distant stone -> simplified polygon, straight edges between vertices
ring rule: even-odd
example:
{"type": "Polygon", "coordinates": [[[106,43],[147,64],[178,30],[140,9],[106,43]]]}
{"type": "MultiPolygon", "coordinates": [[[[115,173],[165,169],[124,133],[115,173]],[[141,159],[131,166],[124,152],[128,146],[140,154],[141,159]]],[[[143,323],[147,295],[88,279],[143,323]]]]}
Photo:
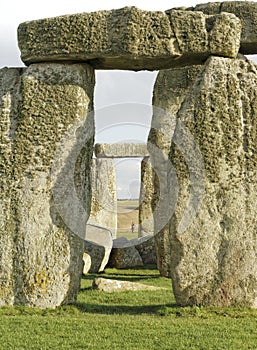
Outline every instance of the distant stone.
{"type": "Polygon", "coordinates": [[[85,241],[84,248],[86,254],[90,256],[91,262],[88,272],[92,273],[96,273],[101,272],[103,271],[108,262],[111,250],[111,248],[107,248],[103,246],[90,241],[85,241]]]}
{"type": "Polygon", "coordinates": [[[232,13],[236,15],[241,21],[242,25],[242,30],[240,48],[240,52],[244,54],[257,54],[257,25],[256,27],[257,19],[257,3],[253,1],[225,1],[223,2],[211,2],[203,4],[198,4],[193,8],[189,8],[189,10],[201,11],[208,15],[216,15],[221,13],[232,13]]]}
{"type": "Polygon", "coordinates": [[[137,239],[137,242],[135,242],[135,247],[138,251],[142,260],[144,265],[153,265],[157,266],[157,262],[156,249],[155,240],[153,235],[148,235],[150,236],[145,236],[137,239]]]}
{"type": "Polygon", "coordinates": [[[101,11],[90,13],[75,14],[26,22],[19,25],[18,32],[18,40],[23,62],[27,64],[50,61],[78,61],[87,62],[97,69],[155,70],[202,62],[211,55],[216,55],[228,57],[235,57],[239,51],[241,28],[240,20],[232,14],[220,14],[212,16],[207,16],[200,12],[193,12],[172,10],[166,13],[158,11],[154,12],[140,10],[134,7],[125,7],[125,8],[108,11],[101,11]]]}
{"type": "Polygon", "coordinates": [[[98,158],[129,158],[144,157],[149,155],[146,144],[141,143],[137,144],[131,143],[126,143],[104,144],[105,143],[100,144],[99,143],[95,145],[95,156],[98,158]]]}
{"type": "Polygon", "coordinates": [[[126,268],[120,266],[125,266],[125,265],[129,267],[145,265],[156,265],[157,263],[156,252],[155,241],[153,236],[145,236],[143,237],[129,240],[125,237],[121,237],[113,241],[113,249],[109,263],[109,267],[126,268]]]}
{"type": "Polygon", "coordinates": [[[85,275],[89,272],[91,265],[91,258],[89,254],[85,253],[83,255],[83,274],[85,274],[85,275]]]}
{"type": "Polygon", "coordinates": [[[87,224],[102,228],[107,230],[111,232],[113,240],[116,236],[117,226],[117,205],[116,182],[116,171],[113,159],[99,159],[97,158],[92,160],[91,177],[92,195],[90,216],[87,224]]]}
{"type": "Polygon", "coordinates": [[[131,244],[128,239],[126,243],[124,238],[123,243],[120,239],[117,244],[116,240],[114,240],[113,245],[113,249],[112,249],[108,265],[109,267],[120,268],[132,268],[140,266],[143,266],[143,262],[141,257],[138,251],[133,244],[131,244]]]}
{"type": "Polygon", "coordinates": [[[102,272],[108,263],[113,244],[113,241],[111,232],[103,228],[87,224],[86,229],[86,238],[84,244],[84,251],[89,255],[91,259],[91,263],[90,267],[89,272],[92,273],[102,272]]]}
{"type": "Polygon", "coordinates": [[[164,290],[165,288],[158,287],[137,283],[125,281],[115,280],[103,278],[95,278],[93,281],[92,288],[98,290],[110,293],[116,292],[131,291],[140,291],[144,290],[147,291],[164,290]]]}
{"type": "Polygon", "coordinates": [[[153,205],[152,201],[154,196],[154,171],[151,164],[149,157],[145,157],[141,163],[141,181],[139,201],[139,218],[138,233],[138,237],[148,236],[154,234],[154,228],[153,209],[153,205]]]}
{"type": "Polygon", "coordinates": [[[113,248],[120,248],[133,245],[132,243],[131,245],[131,240],[129,240],[125,237],[120,237],[113,240],[113,248]]]}
{"type": "Polygon", "coordinates": [[[177,180],[177,186],[174,186],[174,175],[170,166],[168,173],[168,196],[170,201],[177,196],[177,202],[173,214],[169,220],[169,229],[170,269],[176,302],[180,305],[205,305],[257,307],[257,257],[256,253],[257,241],[257,155],[256,151],[257,137],[257,69],[254,63],[241,56],[237,59],[210,57],[202,68],[190,67],[175,71],[163,71],[159,74],[175,92],[176,86],[179,97],[179,84],[181,84],[181,97],[177,100],[174,95],[159,97],[159,102],[166,111],[176,112],[176,128],[173,134],[170,157],[177,180]],[[187,77],[194,77],[194,83],[187,77]],[[185,79],[179,79],[183,75],[185,79]]]}

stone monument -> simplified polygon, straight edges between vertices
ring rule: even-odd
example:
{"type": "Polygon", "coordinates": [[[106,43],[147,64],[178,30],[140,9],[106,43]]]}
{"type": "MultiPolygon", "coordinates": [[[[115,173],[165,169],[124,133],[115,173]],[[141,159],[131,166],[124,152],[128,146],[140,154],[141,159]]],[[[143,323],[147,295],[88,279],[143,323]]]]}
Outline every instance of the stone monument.
{"type": "Polygon", "coordinates": [[[70,15],[21,23],[18,29],[18,40],[22,59],[28,68],[4,68],[0,70],[0,190],[0,305],[27,305],[45,308],[73,302],[79,290],[83,264],[85,230],[91,207],[91,163],[93,151],[94,128],[93,105],[94,69],[160,70],[154,89],[152,126],[148,140],[148,149],[154,174],[153,184],[154,232],[157,247],[158,263],[161,273],[172,277],[173,289],[177,303],[181,305],[227,305],[257,307],[257,207],[256,145],[257,81],[256,65],[241,54],[257,54],[257,3],[229,1],[222,3],[199,4],[194,8],[172,9],[165,12],[140,10],[134,7],[126,7],[122,9],[70,15]]]}

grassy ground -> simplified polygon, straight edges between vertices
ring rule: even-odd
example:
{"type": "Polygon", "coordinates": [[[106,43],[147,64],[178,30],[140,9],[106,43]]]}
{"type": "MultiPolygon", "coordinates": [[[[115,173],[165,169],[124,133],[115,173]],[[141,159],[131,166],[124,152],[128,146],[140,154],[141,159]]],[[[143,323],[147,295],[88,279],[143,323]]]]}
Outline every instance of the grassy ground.
{"type": "Polygon", "coordinates": [[[93,349],[115,350],[172,349],[232,349],[257,349],[257,310],[226,308],[180,308],[176,306],[170,287],[170,281],[159,276],[158,271],[152,269],[136,270],[123,270],[107,269],[105,274],[100,274],[105,277],[144,283],[159,286],[166,287],[167,290],[131,292],[120,292],[110,294],[90,289],[94,275],[89,275],[82,279],[82,287],[76,304],[69,306],[60,307],[54,310],[40,310],[21,307],[12,308],[8,307],[0,308],[0,350],[10,350],[93,349]]]}

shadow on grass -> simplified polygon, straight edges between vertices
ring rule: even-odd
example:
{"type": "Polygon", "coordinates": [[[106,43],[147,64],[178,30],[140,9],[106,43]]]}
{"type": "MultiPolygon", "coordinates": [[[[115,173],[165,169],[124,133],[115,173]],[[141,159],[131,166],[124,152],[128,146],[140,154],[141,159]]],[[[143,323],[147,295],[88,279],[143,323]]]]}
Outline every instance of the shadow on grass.
{"type": "MultiPolygon", "coordinates": [[[[93,279],[98,277],[102,277],[114,280],[119,280],[123,281],[136,282],[140,280],[157,279],[161,277],[159,274],[154,273],[150,274],[146,274],[144,270],[142,270],[142,266],[138,268],[133,268],[133,270],[124,270],[120,269],[120,270],[116,272],[111,270],[111,269],[106,273],[105,271],[101,273],[97,273],[93,274],[93,273],[85,275],[82,276],[82,279],[89,280],[93,280],[93,279]]],[[[156,267],[154,266],[149,265],[148,267],[147,265],[147,270],[151,270],[156,271],[156,267]]]]}
{"type": "Polygon", "coordinates": [[[154,315],[158,314],[160,315],[162,314],[162,310],[168,307],[174,309],[178,307],[176,304],[160,305],[147,305],[137,306],[115,305],[101,305],[97,304],[81,303],[78,302],[73,305],[82,313],[104,314],[107,315],[115,315],[119,314],[134,315],[150,314],[154,315]]]}
{"type": "Polygon", "coordinates": [[[93,275],[86,277],[82,278],[88,280],[93,280],[94,278],[101,277],[106,278],[112,280],[124,281],[131,282],[142,282],[145,280],[153,279],[158,278],[160,277],[156,276],[150,276],[146,277],[142,276],[132,276],[134,277],[126,276],[122,276],[118,274],[116,275],[114,274],[110,276],[109,274],[108,276],[104,275],[100,276],[102,275],[96,274],[98,275],[93,275]]]}

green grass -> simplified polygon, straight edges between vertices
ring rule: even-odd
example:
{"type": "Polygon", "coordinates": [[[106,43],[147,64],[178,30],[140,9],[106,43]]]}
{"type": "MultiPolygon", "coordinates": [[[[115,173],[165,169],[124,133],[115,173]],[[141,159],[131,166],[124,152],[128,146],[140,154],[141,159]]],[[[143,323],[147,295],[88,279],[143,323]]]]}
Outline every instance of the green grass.
{"type": "Polygon", "coordinates": [[[171,285],[169,280],[159,276],[158,271],[150,268],[142,270],[124,270],[108,269],[100,276],[104,277],[143,283],[168,288],[164,290],[132,292],[119,292],[110,294],[90,289],[94,275],[88,275],[83,278],[77,304],[44,310],[21,307],[6,307],[0,308],[0,350],[11,350],[92,349],[120,349],[125,350],[142,349],[216,349],[257,349],[257,310],[234,308],[207,308],[195,307],[181,308],[176,306],[171,290],[171,285]]]}
{"type": "Polygon", "coordinates": [[[123,230],[119,229],[117,232],[117,233],[116,237],[118,238],[123,237],[127,238],[129,240],[136,238],[138,238],[138,231],[134,231],[133,233],[130,231],[125,229],[123,230]]]}

